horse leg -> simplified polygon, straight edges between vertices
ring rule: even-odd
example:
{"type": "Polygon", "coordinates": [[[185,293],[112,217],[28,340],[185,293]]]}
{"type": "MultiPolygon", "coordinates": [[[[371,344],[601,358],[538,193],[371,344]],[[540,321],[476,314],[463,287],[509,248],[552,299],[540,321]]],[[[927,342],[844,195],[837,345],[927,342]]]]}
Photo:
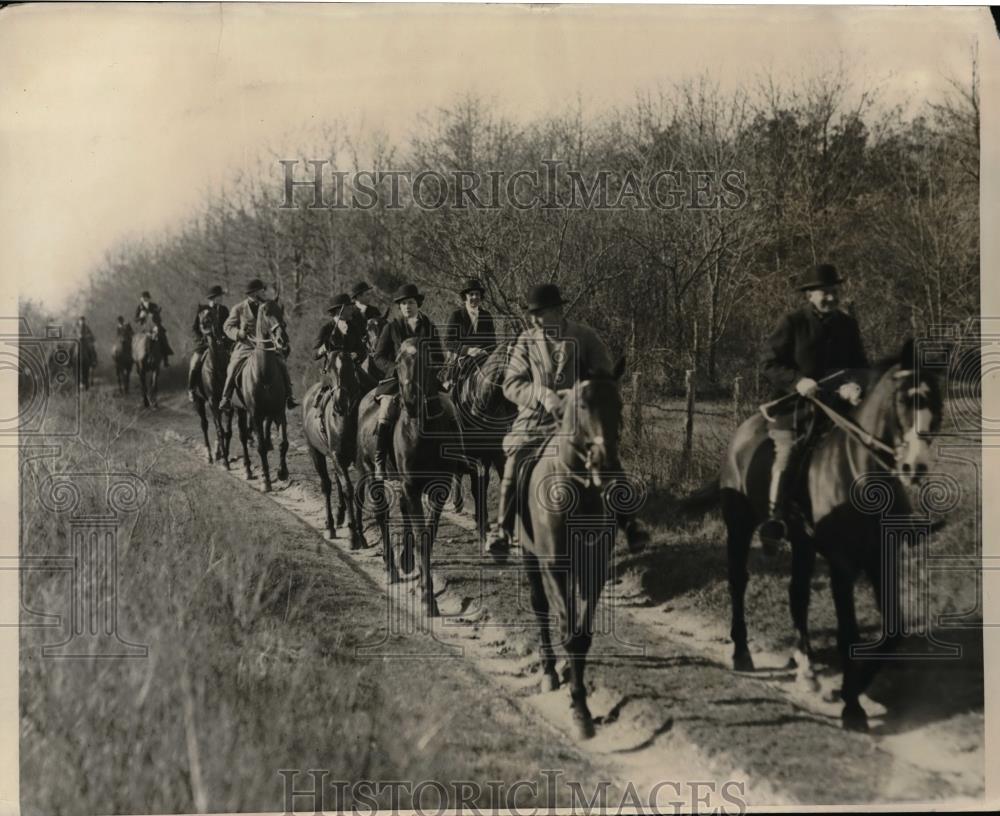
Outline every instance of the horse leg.
{"type": "Polygon", "coordinates": [[[462,481],[462,476],[460,472],[456,472],[453,476],[451,482],[451,494],[453,503],[454,511],[459,514],[464,511],[464,491],[462,481]]]}
{"type": "Polygon", "coordinates": [[[330,539],[336,538],[336,527],[333,520],[331,503],[332,485],[326,455],[309,445],[308,451],[321,483],[321,488],[325,502],[327,534],[330,539]]]}
{"type": "MultiPolygon", "coordinates": [[[[374,509],[377,523],[379,527],[383,545],[383,559],[386,566],[388,583],[393,584],[400,582],[400,575],[396,564],[395,549],[395,544],[390,533],[389,518],[389,505],[386,485],[385,481],[377,481],[372,490],[374,509]]],[[[405,496],[401,501],[404,521],[403,545],[405,548],[405,496]]]]}
{"type": "Polygon", "coordinates": [[[537,556],[525,550],[523,554],[523,565],[529,582],[530,600],[539,632],[541,680],[541,691],[552,691],[558,689],[560,682],[555,667],[555,656],[551,641],[549,609],[548,599],[545,590],[541,568],[537,556]]]}
{"type": "Polygon", "coordinates": [[[341,499],[343,508],[345,500],[349,519],[348,524],[352,550],[363,549],[367,547],[363,532],[360,511],[355,499],[355,489],[349,471],[349,462],[340,460],[338,470],[338,489],[342,478],[344,483],[344,492],[341,499]]]}
{"type": "Polygon", "coordinates": [[[841,717],[843,727],[847,730],[868,731],[867,715],[859,701],[862,680],[859,662],[851,656],[851,647],[860,643],[860,634],[855,611],[854,594],[855,570],[838,558],[830,560],[831,580],[831,588],[836,611],[838,628],[837,643],[842,663],[843,677],[841,695],[844,705],[841,717]]]}
{"type": "Polygon", "coordinates": [[[198,412],[205,445],[207,452],[207,459],[210,464],[214,462],[212,449],[208,431],[209,424],[204,400],[196,399],[195,403],[197,412],[198,412]]]}
{"type": "Polygon", "coordinates": [[[754,665],[749,649],[745,613],[745,594],[749,576],[747,567],[754,526],[751,508],[745,497],[725,494],[722,500],[723,517],[727,527],[727,546],[728,580],[731,603],[731,638],[734,644],[733,667],[735,671],[754,671],[754,665]]]}
{"type": "Polygon", "coordinates": [[[144,407],[149,407],[150,405],[148,397],[145,373],[138,363],[136,367],[137,376],[139,380],[143,403],[144,407]]]}
{"type": "MultiPolygon", "coordinates": [[[[567,622],[574,627],[569,636],[567,647],[571,672],[571,693],[573,716],[581,739],[593,738],[595,732],[593,718],[587,704],[587,695],[584,679],[586,660],[592,642],[595,612],[607,575],[608,562],[610,557],[610,545],[599,540],[584,548],[577,546],[574,552],[570,576],[570,598],[574,597],[574,590],[578,595],[582,604],[578,616],[573,613],[572,605],[568,608],[567,622]]],[[[609,541],[614,542],[613,530],[609,541]]]]}
{"type": "MultiPolygon", "coordinates": [[[[287,481],[289,478],[289,473],[287,465],[287,452],[289,448],[289,443],[287,429],[287,420],[283,419],[280,423],[279,428],[280,432],[279,455],[279,467],[277,473],[277,478],[282,481],[287,481]]],[[[338,480],[338,492],[339,490],[339,478],[338,480]]]]}
{"type": "Polygon", "coordinates": [[[421,571],[423,582],[424,598],[428,616],[437,618],[440,614],[434,592],[431,568],[431,556],[441,517],[447,497],[447,495],[441,495],[432,489],[429,493],[430,515],[425,526],[423,517],[422,504],[418,499],[416,504],[418,527],[420,533],[421,551],[421,571]]]}
{"type": "Polygon", "coordinates": [[[811,584],[815,563],[816,554],[811,542],[804,537],[795,537],[792,542],[792,572],[789,588],[789,605],[793,624],[798,634],[798,640],[793,657],[797,670],[797,683],[814,692],[818,692],[820,687],[812,661],[812,653],[808,627],[808,615],[811,584]]]}
{"type": "Polygon", "coordinates": [[[159,368],[157,367],[153,369],[151,376],[151,401],[154,408],[158,408],[158,376],[159,368]]]}
{"type": "Polygon", "coordinates": [[[268,449],[268,443],[269,427],[265,428],[266,422],[256,417],[253,425],[257,438],[257,448],[260,459],[264,483],[264,492],[271,492],[272,486],[267,453],[268,449]]]}
{"type": "Polygon", "coordinates": [[[248,481],[254,479],[248,445],[249,439],[249,424],[247,415],[245,410],[239,408],[238,413],[238,426],[240,439],[242,447],[245,477],[248,481]]]}
{"type": "Polygon", "coordinates": [[[483,460],[477,460],[475,471],[472,475],[472,487],[476,519],[480,543],[481,547],[485,548],[486,544],[489,524],[489,515],[487,499],[489,482],[489,464],[483,460]]]}

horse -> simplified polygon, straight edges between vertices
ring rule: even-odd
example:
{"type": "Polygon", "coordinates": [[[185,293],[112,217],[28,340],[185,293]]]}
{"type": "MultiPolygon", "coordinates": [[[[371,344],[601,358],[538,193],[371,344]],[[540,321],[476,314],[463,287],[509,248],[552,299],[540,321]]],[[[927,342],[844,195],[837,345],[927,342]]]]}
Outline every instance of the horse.
{"type": "Polygon", "coordinates": [[[365,343],[367,351],[366,359],[362,363],[362,370],[376,383],[382,379],[383,374],[375,362],[374,353],[381,333],[387,322],[387,311],[385,315],[374,318],[370,318],[366,321],[365,336],[365,343]]]}
{"type": "MultiPolygon", "coordinates": [[[[505,458],[502,446],[504,435],[509,431],[517,412],[516,407],[504,397],[502,386],[513,342],[499,345],[489,353],[470,358],[458,366],[451,394],[461,428],[467,457],[474,465],[471,478],[477,525],[481,545],[486,545],[489,514],[487,499],[491,466],[495,469],[499,478],[503,473],[505,458]]],[[[456,477],[457,492],[461,495],[461,475],[456,477]]]]}
{"type": "Polygon", "coordinates": [[[97,354],[92,340],[86,339],[80,339],[77,344],[74,344],[71,357],[78,361],[77,369],[79,378],[78,385],[85,390],[89,390],[91,384],[92,370],[97,366],[97,354]]]}
{"type": "Polygon", "coordinates": [[[160,325],[154,321],[149,327],[134,335],[132,342],[132,356],[140,384],[144,407],[157,407],[157,391],[159,367],[162,361],[160,335],[160,325]],[[151,377],[148,384],[146,376],[151,377]]]}
{"type": "MultiPolygon", "coordinates": [[[[791,617],[798,636],[793,658],[801,678],[815,685],[808,625],[810,585],[817,551],[828,560],[837,619],[837,642],[842,664],[842,725],[847,730],[866,731],[867,715],[859,699],[872,680],[881,660],[857,652],[860,636],[854,608],[854,583],[862,572],[871,580],[883,623],[901,620],[899,589],[899,542],[887,540],[883,551],[880,517],[870,506],[873,496],[885,495],[889,511],[905,517],[910,510],[903,485],[917,485],[927,472],[931,453],[928,437],[941,426],[942,395],[935,377],[920,372],[915,364],[912,339],[905,344],[899,355],[884,362],[871,372],[866,397],[815,443],[807,462],[801,462],[794,499],[802,512],[790,514],[788,535],[792,550],[792,572],[789,589],[791,617]]],[[[768,488],[773,451],[764,417],[758,413],[741,424],[731,440],[717,481],[681,503],[700,511],[719,503],[727,530],[728,581],[732,607],[731,632],[734,670],[753,671],[754,665],[748,648],[744,598],[748,581],[748,555],[754,530],[767,515],[768,488]]],[[[889,633],[879,647],[887,654],[898,645],[900,634],[889,633]]]]}
{"type": "Polygon", "coordinates": [[[118,394],[128,395],[132,363],[132,345],[133,335],[130,325],[116,326],[116,340],[111,349],[111,357],[116,374],[118,394]]]}
{"type": "Polygon", "coordinates": [[[322,416],[317,415],[316,400],[323,398],[323,382],[316,383],[309,389],[303,401],[303,428],[310,456],[320,479],[325,501],[327,533],[331,539],[336,537],[336,529],[344,524],[346,513],[350,512],[349,531],[353,551],[367,546],[363,532],[361,508],[365,499],[362,495],[356,503],[354,485],[348,470],[357,455],[358,411],[360,401],[365,392],[352,356],[348,351],[336,350],[326,353],[324,372],[331,380],[332,393],[328,393],[322,416]],[[339,501],[336,522],[333,517],[331,505],[332,484],[326,458],[332,460],[339,501]]]}
{"type": "Polygon", "coordinates": [[[198,327],[207,345],[200,369],[200,376],[194,392],[194,404],[200,420],[209,464],[213,463],[215,458],[222,460],[225,469],[230,470],[229,452],[232,435],[233,411],[220,409],[220,405],[230,356],[230,349],[225,337],[216,334],[216,324],[209,309],[205,308],[198,313],[198,327]],[[216,432],[216,447],[214,457],[208,434],[208,421],[206,405],[211,412],[216,432]]]}
{"type": "Polygon", "coordinates": [[[620,473],[618,454],[622,404],[617,383],[625,367],[622,359],[611,372],[599,371],[567,391],[558,432],[544,442],[528,479],[521,486],[521,498],[518,525],[524,567],[529,581],[531,602],[539,633],[543,691],[553,691],[560,687],[550,629],[550,616],[554,614],[562,628],[561,644],[568,656],[572,716],[580,737],[587,740],[594,735],[594,722],[588,706],[584,677],[586,660],[592,640],[594,615],[608,572],[617,529],[615,516],[607,506],[617,491],[613,481],[620,473]]]}
{"type": "Polygon", "coordinates": [[[247,445],[251,428],[255,436],[263,474],[265,492],[270,492],[272,488],[267,452],[271,449],[271,425],[277,425],[281,433],[277,479],[283,481],[288,478],[287,453],[289,445],[287,429],[285,379],[281,368],[283,364],[278,355],[286,355],[290,347],[282,309],[276,301],[263,301],[258,309],[255,335],[252,340],[254,348],[238,376],[237,389],[243,405],[237,407],[238,422],[246,479],[254,479],[247,445]]]}
{"type": "MultiPolygon", "coordinates": [[[[417,341],[412,338],[401,344],[396,361],[401,407],[393,432],[393,455],[387,463],[387,470],[396,472],[402,482],[401,510],[403,519],[402,566],[406,571],[413,558],[413,536],[419,536],[419,578],[428,617],[439,615],[431,571],[431,554],[443,508],[449,494],[454,474],[469,467],[462,457],[462,435],[449,395],[439,391],[432,366],[420,366],[417,341]],[[430,506],[430,515],[425,524],[423,501],[425,495],[430,506]]],[[[378,406],[372,391],[362,399],[359,409],[357,466],[368,480],[374,469],[375,440],[378,406]]],[[[390,584],[401,580],[389,531],[385,484],[371,483],[371,491],[376,501],[375,511],[381,533],[384,559],[390,584]]]]}

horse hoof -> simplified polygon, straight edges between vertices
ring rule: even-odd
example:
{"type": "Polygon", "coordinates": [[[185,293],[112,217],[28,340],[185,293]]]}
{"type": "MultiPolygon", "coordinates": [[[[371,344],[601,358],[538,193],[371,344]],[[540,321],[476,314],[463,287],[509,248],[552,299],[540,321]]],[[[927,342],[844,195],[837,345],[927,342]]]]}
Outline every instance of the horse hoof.
{"type": "Polygon", "coordinates": [[[328,525],[327,530],[327,535],[328,539],[332,540],[337,538],[337,532],[335,527],[328,525]]]}
{"type": "Polygon", "coordinates": [[[541,692],[549,692],[557,690],[560,686],[560,680],[554,669],[551,669],[544,671],[540,683],[541,692]]]}
{"type": "Polygon", "coordinates": [[[734,671],[743,672],[753,672],[755,669],[754,663],[752,657],[748,651],[734,654],[733,659],[733,667],[734,671]]]}
{"type": "Polygon", "coordinates": [[[283,481],[287,481],[289,477],[289,473],[287,469],[281,469],[278,470],[277,476],[278,480],[283,481]]]}
{"type": "Polygon", "coordinates": [[[574,702],[572,705],[572,711],[574,723],[576,727],[579,738],[583,740],[588,740],[594,737],[595,733],[595,729],[593,719],[585,703],[578,703],[574,702]]]}
{"type": "Polygon", "coordinates": [[[867,714],[859,704],[845,706],[841,716],[842,724],[844,730],[862,733],[869,732],[869,727],[867,714]]]}
{"type": "Polygon", "coordinates": [[[263,489],[263,492],[268,493],[272,492],[272,486],[270,482],[265,482],[263,489]]]}

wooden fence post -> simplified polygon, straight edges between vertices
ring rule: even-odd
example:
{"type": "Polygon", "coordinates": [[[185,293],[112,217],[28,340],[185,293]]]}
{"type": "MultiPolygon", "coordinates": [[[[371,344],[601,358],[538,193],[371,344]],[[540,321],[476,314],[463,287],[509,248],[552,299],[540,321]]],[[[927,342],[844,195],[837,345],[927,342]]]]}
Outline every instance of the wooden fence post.
{"type": "Polygon", "coordinates": [[[641,376],[638,371],[634,371],[632,375],[632,403],[631,420],[633,437],[637,445],[641,444],[643,427],[643,413],[641,383],[641,376]]]}
{"type": "Polygon", "coordinates": [[[741,387],[742,375],[738,375],[734,378],[733,387],[733,406],[734,422],[739,425],[742,409],[741,401],[742,403],[741,387]]]}
{"type": "Polygon", "coordinates": [[[695,384],[694,379],[695,369],[686,369],[685,374],[686,406],[685,415],[685,435],[683,457],[685,472],[690,476],[692,459],[694,414],[695,402],[695,384]]]}

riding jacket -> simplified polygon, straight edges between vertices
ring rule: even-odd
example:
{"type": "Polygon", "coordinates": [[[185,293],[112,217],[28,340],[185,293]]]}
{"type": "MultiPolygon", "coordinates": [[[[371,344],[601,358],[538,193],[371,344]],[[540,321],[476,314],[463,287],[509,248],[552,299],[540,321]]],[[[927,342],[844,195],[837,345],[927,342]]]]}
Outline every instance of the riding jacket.
{"type": "Polygon", "coordinates": [[[375,362],[383,374],[383,378],[375,392],[377,396],[398,393],[398,382],[395,374],[397,354],[402,343],[411,338],[418,338],[421,348],[421,363],[428,363],[435,369],[440,369],[444,360],[444,347],[433,321],[421,312],[417,319],[416,328],[412,330],[406,318],[398,317],[388,322],[383,329],[374,351],[375,362]]]}
{"type": "Polygon", "coordinates": [[[461,355],[470,347],[479,347],[489,352],[497,345],[495,323],[492,314],[484,308],[480,306],[476,326],[472,326],[472,319],[467,308],[463,306],[453,311],[448,320],[445,341],[449,350],[461,355]]]}

